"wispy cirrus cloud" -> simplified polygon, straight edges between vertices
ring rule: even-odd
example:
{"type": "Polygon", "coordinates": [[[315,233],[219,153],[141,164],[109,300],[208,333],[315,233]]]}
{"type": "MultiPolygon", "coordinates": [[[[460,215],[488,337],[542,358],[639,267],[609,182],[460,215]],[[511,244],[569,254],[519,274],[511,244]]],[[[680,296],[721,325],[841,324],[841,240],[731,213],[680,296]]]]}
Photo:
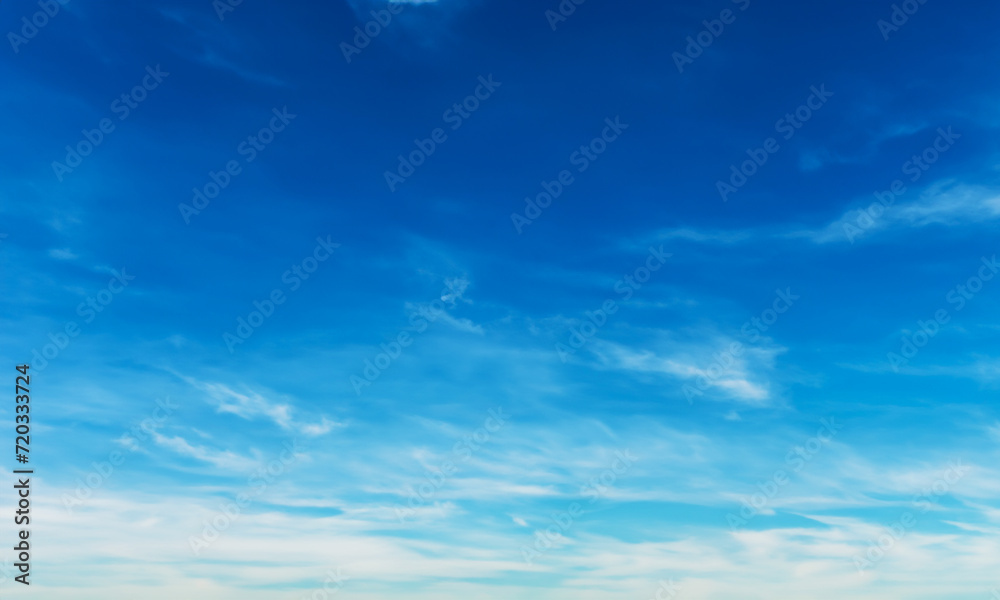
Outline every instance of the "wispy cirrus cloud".
{"type": "Polygon", "coordinates": [[[293,431],[309,436],[321,436],[346,425],[323,416],[318,422],[305,422],[297,419],[292,415],[295,411],[291,404],[285,402],[273,401],[261,394],[248,389],[242,393],[225,384],[214,382],[204,382],[181,376],[187,383],[206,393],[211,403],[215,405],[217,412],[224,414],[231,414],[247,420],[262,418],[269,420],[282,429],[288,431],[293,431]]]}
{"type": "Polygon", "coordinates": [[[701,243],[713,243],[725,245],[735,244],[751,240],[754,236],[754,232],[747,230],[701,230],[694,228],[676,228],[661,230],[652,235],[652,239],[656,241],[663,241],[680,240],[701,243]]]}
{"type": "Polygon", "coordinates": [[[1000,384],[1000,358],[976,355],[962,362],[948,365],[936,364],[916,366],[908,365],[893,366],[886,361],[881,361],[874,363],[841,363],[842,367],[863,373],[890,373],[908,376],[929,377],[949,377],[973,380],[986,387],[992,387],[1000,384]]]}
{"type": "Polygon", "coordinates": [[[954,180],[941,180],[925,188],[915,200],[907,202],[900,196],[887,206],[876,201],[874,196],[865,197],[852,208],[845,211],[836,219],[823,226],[815,228],[795,224],[779,223],[742,229],[703,229],[695,227],[680,227],[660,230],[647,235],[650,241],[679,241],[697,244],[721,246],[767,242],[772,243],[777,240],[803,240],[819,245],[846,243],[881,233],[923,228],[936,225],[947,227],[966,227],[1000,221],[1000,190],[989,186],[960,183],[954,180]]]}
{"type": "Polygon", "coordinates": [[[220,450],[203,446],[193,445],[181,436],[167,436],[154,431],[151,435],[156,444],[183,456],[208,463],[220,469],[238,472],[247,472],[259,465],[259,460],[243,456],[228,450],[220,450]]]}
{"type": "Polygon", "coordinates": [[[716,392],[716,397],[756,406],[770,404],[775,398],[774,387],[767,374],[774,372],[776,357],[787,350],[768,341],[754,346],[746,346],[736,355],[727,350],[736,340],[720,335],[704,341],[680,341],[673,334],[649,347],[602,341],[593,341],[593,350],[605,367],[626,371],[663,375],[682,383],[698,383],[701,390],[710,389],[716,392]]]}
{"type": "Polygon", "coordinates": [[[57,260],[61,260],[70,261],[74,260],[79,257],[73,252],[69,249],[63,248],[54,248],[49,250],[49,256],[57,260]]]}
{"type": "Polygon", "coordinates": [[[239,58],[245,58],[253,48],[252,42],[239,37],[233,28],[216,18],[212,11],[202,12],[176,8],[158,8],[159,15],[180,26],[185,35],[180,35],[175,38],[175,45],[171,48],[179,57],[218,71],[228,72],[248,82],[275,87],[287,87],[287,83],[281,79],[270,74],[259,71],[238,62],[239,58]]]}
{"type": "Polygon", "coordinates": [[[812,230],[801,230],[790,233],[788,237],[801,237],[818,244],[849,242],[855,238],[863,238],[876,233],[909,229],[917,229],[935,225],[950,227],[961,227],[997,221],[1000,217],[1000,191],[986,186],[962,184],[951,180],[937,182],[925,189],[916,200],[909,202],[899,200],[887,206],[880,204],[872,197],[868,203],[847,211],[823,228],[812,230]]]}

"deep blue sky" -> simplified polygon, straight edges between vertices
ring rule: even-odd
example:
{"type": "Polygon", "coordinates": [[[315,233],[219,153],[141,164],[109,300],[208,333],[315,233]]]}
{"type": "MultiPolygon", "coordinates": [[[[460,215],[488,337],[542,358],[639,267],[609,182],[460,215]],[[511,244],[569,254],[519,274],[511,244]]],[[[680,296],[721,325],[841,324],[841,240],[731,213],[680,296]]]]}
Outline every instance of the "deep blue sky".
{"type": "MultiPolygon", "coordinates": [[[[36,30],[21,28],[41,8],[25,1],[2,3],[8,54],[0,63],[8,142],[2,152],[3,365],[31,362],[38,549],[30,597],[305,598],[340,567],[345,598],[651,598],[671,578],[685,598],[987,598],[994,584],[1000,517],[997,321],[993,260],[1000,217],[996,6],[928,0],[893,31],[891,2],[584,2],[553,28],[547,15],[560,4],[461,0],[405,3],[350,62],[343,50],[386,4],[359,1],[274,5],[246,0],[221,16],[208,0],[119,7],[69,2],[36,30]],[[429,137],[447,136],[393,192],[385,176],[429,137]],[[771,138],[773,153],[724,202],[718,188],[771,138]],[[222,505],[249,491],[252,499],[207,547],[199,543],[222,505]],[[511,218],[562,175],[570,184],[527,226],[511,218]],[[859,575],[859,558],[908,511],[917,518],[859,575]],[[71,172],[56,166],[97,127],[109,130],[71,172]],[[229,184],[195,215],[183,209],[213,175],[229,184]],[[734,527],[742,502],[777,480],[777,492],[734,527]],[[108,476],[94,475],[116,450],[126,457],[108,476]],[[567,527],[554,524],[576,501],[583,508],[567,527]],[[787,140],[781,119],[806,117],[787,140]],[[897,179],[905,191],[872,208],[897,179]],[[455,103],[479,106],[457,121],[455,103]]],[[[4,427],[13,430],[13,407],[4,406],[4,427]]]]}

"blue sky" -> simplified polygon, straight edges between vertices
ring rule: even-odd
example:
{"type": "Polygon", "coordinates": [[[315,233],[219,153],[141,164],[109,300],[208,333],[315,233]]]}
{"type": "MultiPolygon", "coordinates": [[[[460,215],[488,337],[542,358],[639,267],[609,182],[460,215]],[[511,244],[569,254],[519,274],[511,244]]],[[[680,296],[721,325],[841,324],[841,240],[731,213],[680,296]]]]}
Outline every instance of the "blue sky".
{"type": "MultiPolygon", "coordinates": [[[[8,140],[2,152],[2,364],[32,363],[35,564],[30,588],[22,589],[8,559],[2,584],[22,597],[247,599],[374,598],[852,598],[987,599],[999,584],[1000,472],[997,227],[1000,222],[1000,86],[995,78],[997,7],[971,2],[852,2],[822,5],[752,0],[666,3],[435,1],[389,5],[361,0],[283,6],[205,1],[103,6],[2,3],[7,55],[0,63],[8,140]]],[[[4,428],[14,429],[13,404],[0,407],[4,428]]]]}

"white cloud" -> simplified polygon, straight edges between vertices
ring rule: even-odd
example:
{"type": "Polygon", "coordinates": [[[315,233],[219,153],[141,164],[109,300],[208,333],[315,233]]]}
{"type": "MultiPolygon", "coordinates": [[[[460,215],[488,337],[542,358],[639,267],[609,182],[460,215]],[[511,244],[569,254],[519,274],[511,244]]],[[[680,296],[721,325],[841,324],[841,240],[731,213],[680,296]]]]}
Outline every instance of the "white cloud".
{"type": "Polygon", "coordinates": [[[470,282],[467,278],[461,277],[449,278],[445,280],[445,285],[450,291],[441,296],[441,300],[446,303],[453,304],[458,300],[462,300],[468,303],[472,301],[463,298],[465,290],[469,287],[470,282]]]}
{"type": "Polygon", "coordinates": [[[208,382],[201,382],[189,377],[182,377],[187,383],[207,393],[215,405],[219,413],[232,414],[247,420],[263,417],[268,419],[283,429],[297,432],[309,436],[318,436],[323,435],[345,424],[328,419],[325,415],[318,423],[309,423],[296,420],[293,416],[294,409],[290,404],[270,401],[262,395],[249,390],[245,393],[237,392],[225,384],[208,382]]]}
{"type": "Polygon", "coordinates": [[[446,305],[442,311],[439,304],[434,307],[434,303],[406,304],[406,312],[415,312],[431,322],[440,321],[447,324],[460,331],[480,335],[484,334],[483,327],[467,318],[454,317],[449,311],[454,309],[458,302],[463,302],[467,304],[472,304],[472,300],[466,299],[464,295],[471,283],[466,277],[445,278],[446,290],[443,290],[439,300],[446,305]]]}
{"type": "Polygon", "coordinates": [[[151,434],[155,443],[160,446],[171,450],[181,455],[208,463],[218,468],[229,471],[246,472],[257,466],[259,461],[228,451],[216,450],[202,446],[196,446],[179,436],[168,437],[154,431],[151,434]]]}
{"type": "Polygon", "coordinates": [[[591,340],[593,351],[600,356],[605,366],[617,369],[646,373],[659,373],[679,379],[701,392],[713,388],[724,397],[751,405],[765,405],[773,399],[772,387],[763,374],[772,371],[776,356],[784,352],[785,348],[769,345],[744,346],[738,357],[725,350],[735,341],[720,335],[707,342],[686,342],[675,340],[655,343],[662,353],[646,348],[639,349],[621,344],[599,340],[591,340]]]}
{"type": "Polygon", "coordinates": [[[904,223],[914,227],[920,227],[932,224],[955,225],[1000,219],[1000,192],[980,186],[955,185],[952,181],[938,182],[925,191],[916,202],[900,205],[898,209],[898,219],[904,223]]]}
{"type": "Polygon", "coordinates": [[[679,239],[689,241],[703,243],[734,244],[746,241],[752,238],[754,234],[748,230],[734,230],[730,231],[720,230],[700,230],[689,228],[676,228],[661,230],[653,234],[653,238],[658,241],[679,239]]]}
{"type": "Polygon", "coordinates": [[[680,240],[704,244],[731,245],[762,240],[787,239],[803,239],[817,244],[840,243],[851,243],[852,239],[863,239],[878,232],[925,227],[935,225],[955,227],[1000,221],[1000,191],[984,186],[960,184],[952,180],[943,180],[928,186],[915,200],[905,201],[912,190],[897,198],[887,207],[882,207],[873,195],[863,197],[856,205],[828,224],[817,229],[798,227],[792,228],[775,226],[740,230],[700,230],[696,228],[677,228],[660,230],[650,235],[648,239],[659,241],[680,240]],[[878,207],[866,214],[873,203],[878,207]]]}
{"type": "Polygon", "coordinates": [[[904,202],[899,198],[891,205],[884,207],[873,196],[865,200],[864,204],[846,212],[839,218],[822,229],[800,231],[790,234],[789,237],[803,237],[820,244],[835,242],[850,242],[852,238],[863,239],[879,231],[908,228],[920,228],[932,225],[940,225],[952,227],[992,221],[1000,219],[1000,192],[986,187],[957,184],[951,180],[938,182],[930,186],[914,201],[904,202]],[[877,206],[875,210],[866,212],[873,203],[877,206]]]}
{"type": "Polygon", "coordinates": [[[59,260],[74,260],[79,257],[69,249],[58,249],[54,248],[50,249],[48,253],[50,257],[59,260]]]}
{"type": "Polygon", "coordinates": [[[227,413],[234,414],[248,420],[258,416],[265,416],[284,429],[289,429],[292,421],[291,413],[292,409],[290,405],[270,402],[258,393],[241,394],[222,384],[214,383],[202,383],[196,385],[206,392],[217,402],[217,410],[221,413],[227,413]]]}
{"type": "Polygon", "coordinates": [[[343,424],[330,420],[325,417],[324,416],[319,424],[306,424],[299,426],[302,433],[308,436],[318,436],[323,435],[331,431],[335,428],[344,426],[343,424]]]}
{"type": "Polygon", "coordinates": [[[926,365],[918,366],[906,365],[894,367],[886,361],[869,364],[843,363],[838,365],[842,367],[865,373],[896,373],[909,376],[932,377],[951,377],[971,379],[985,386],[994,386],[1000,383],[1000,359],[993,357],[979,357],[973,362],[964,364],[948,365],[926,365]]]}
{"type": "Polygon", "coordinates": [[[859,575],[852,559],[886,531],[880,520],[802,514],[819,527],[777,527],[731,533],[724,527],[691,523],[678,532],[676,525],[654,519],[645,523],[641,540],[625,540],[611,533],[595,534],[589,525],[607,517],[587,513],[563,537],[560,544],[529,565],[521,560],[517,549],[533,540],[529,530],[469,526],[468,522],[433,518],[433,511],[445,515],[446,507],[422,509],[428,518],[413,519],[404,530],[394,530],[392,515],[373,512],[360,504],[346,506],[342,514],[328,517],[251,508],[195,559],[188,549],[188,537],[199,535],[217,513],[219,500],[174,494],[163,498],[109,492],[73,514],[63,511],[56,498],[66,489],[38,498],[39,535],[49,541],[50,559],[65,567],[46,584],[82,600],[105,598],[252,600],[302,597],[321,585],[328,570],[342,569],[350,597],[368,600],[402,594],[417,600],[468,598],[503,600],[512,597],[599,600],[654,597],[661,579],[676,580],[684,599],[743,598],[809,598],[814,600],[973,597],[995,586],[995,558],[1000,552],[1000,541],[983,526],[971,524],[946,533],[928,533],[921,525],[907,533],[866,576],[859,575]],[[142,568],[143,582],[126,576],[142,568]],[[531,586],[522,583],[525,576],[537,582],[531,586]],[[501,587],[493,581],[511,580],[501,587]],[[151,538],[165,543],[142,543],[151,538]]]}

